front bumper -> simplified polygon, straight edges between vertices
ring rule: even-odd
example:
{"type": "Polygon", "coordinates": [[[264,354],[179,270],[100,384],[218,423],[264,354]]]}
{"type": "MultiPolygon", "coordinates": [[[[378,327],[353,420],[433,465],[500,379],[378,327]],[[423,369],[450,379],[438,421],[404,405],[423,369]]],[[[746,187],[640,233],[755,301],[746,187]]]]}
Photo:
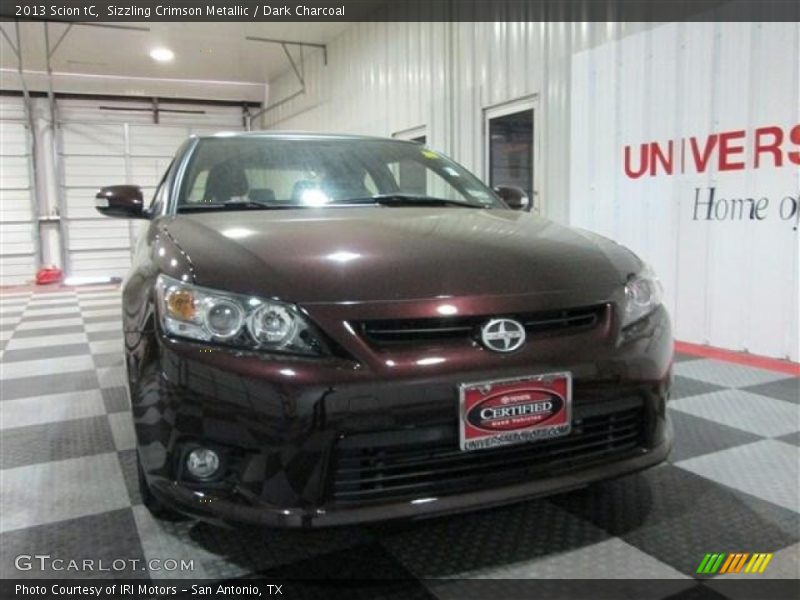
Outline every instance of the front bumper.
{"type": "Polygon", "coordinates": [[[672,433],[665,413],[671,376],[672,342],[668,318],[663,308],[652,315],[634,338],[623,344],[598,341],[592,345],[557,338],[537,344],[538,356],[519,356],[505,364],[491,365],[484,371],[447,372],[388,379],[356,366],[334,362],[323,365],[306,360],[267,361],[260,357],[168,339],[159,334],[127,336],[133,412],[140,458],[153,493],[166,504],[187,514],[219,523],[248,523],[279,527],[331,526],[403,518],[417,518],[488,507],[559,492],[644,469],[664,461],[671,447],[672,433]],[[568,369],[573,375],[573,434],[559,440],[465,453],[458,451],[457,384],[568,369]],[[222,454],[225,476],[215,482],[194,482],[183,469],[186,453],[197,445],[209,446],[222,454]]]}
{"type": "Polygon", "coordinates": [[[261,502],[246,504],[230,499],[201,495],[176,483],[162,479],[158,481],[154,490],[160,498],[174,508],[188,515],[221,524],[244,523],[263,526],[292,528],[348,525],[396,519],[415,519],[495,507],[537,497],[545,496],[580,488],[595,482],[627,475],[657,465],[666,459],[671,449],[673,436],[671,425],[667,420],[663,437],[658,445],[627,459],[599,465],[568,474],[501,487],[434,498],[414,499],[356,508],[337,508],[330,510],[323,508],[284,508],[261,502]]]}

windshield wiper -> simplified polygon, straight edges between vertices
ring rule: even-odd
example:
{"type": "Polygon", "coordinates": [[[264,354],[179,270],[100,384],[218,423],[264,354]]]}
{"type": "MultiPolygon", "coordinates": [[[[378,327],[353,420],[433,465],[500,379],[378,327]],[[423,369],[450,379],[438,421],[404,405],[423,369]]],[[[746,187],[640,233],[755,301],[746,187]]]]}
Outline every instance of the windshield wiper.
{"type": "Polygon", "coordinates": [[[218,203],[207,203],[203,202],[183,204],[178,205],[178,212],[198,212],[220,210],[275,210],[321,208],[336,206],[359,205],[376,205],[392,207],[411,206],[449,206],[463,208],[487,208],[487,206],[443,198],[405,194],[383,194],[367,197],[335,200],[322,205],[314,205],[295,203],[271,203],[251,201],[237,201],[218,203]]]}
{"type": "Polygon", "coordinates": [[[478,204],[429,196],[397,193],[389,193],[360,198],[346,199],[337,200],[330,203],[331,205],[354,204],[376,204],[393,207],[396,206],[451,206],[463,208],[485,208],[485,206],[478,204]]]}
{"type": "Polygon", "coordinates": [[[304,206],[293,204],[273,204],[251,201],[234,201],[236,202],[212,203],[200,203],[182,204],[178,206],[178,212],[185,212],[209,210],[259,210],[288,209],[305,208],[304,206]]]}

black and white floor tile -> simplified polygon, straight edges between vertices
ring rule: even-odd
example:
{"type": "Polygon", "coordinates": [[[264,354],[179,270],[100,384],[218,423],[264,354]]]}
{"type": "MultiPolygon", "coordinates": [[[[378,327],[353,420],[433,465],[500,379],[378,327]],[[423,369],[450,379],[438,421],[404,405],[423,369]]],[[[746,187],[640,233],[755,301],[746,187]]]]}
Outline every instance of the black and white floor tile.
{"type": "Polygon", "coordinates": [[[735,551],[775,553],[765,577],[800,578],[800,377],[680,354],[676,359],[674,395],[670,405],[676,436],[671,460],[655,469],[567,494],[481,512],[417,522],[312,531],[226,530],[195,522],[160,522],[142,506],[136,483],[134,436],[127,406],[121,350],[119,291],[113,287],[0,294],[0,539],[2,578],[84,576],[80,573],[15,570],[14,556],[41,553],[63,558],[126,559],[194,559],[194,571],[187,573],[135,569],[92,575],[160,579],[172,577],[233,578],[257,574],[276,577],[367,577],[406,582],[401,591],[388,582],[385,597],[469,597],[458,583],[465,578],[513,579],[628,578],[674,580],[671,595],[694,588],[694,573],[705,552],[735,551]]]}

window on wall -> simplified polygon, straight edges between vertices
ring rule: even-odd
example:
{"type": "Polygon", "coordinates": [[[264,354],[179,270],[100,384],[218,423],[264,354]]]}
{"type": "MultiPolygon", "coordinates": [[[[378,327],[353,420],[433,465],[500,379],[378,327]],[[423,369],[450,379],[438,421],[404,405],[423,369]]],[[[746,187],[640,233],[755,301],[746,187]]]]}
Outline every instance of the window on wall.
{"type": "Polygon", "coordinates": [[[529,198],[534,198],[533,172],[534,158],[534,135],[533,110],[529,109],[488,118],[489,182],[491,186],[504,185],[516,186],[526,191],[529,198]]]}

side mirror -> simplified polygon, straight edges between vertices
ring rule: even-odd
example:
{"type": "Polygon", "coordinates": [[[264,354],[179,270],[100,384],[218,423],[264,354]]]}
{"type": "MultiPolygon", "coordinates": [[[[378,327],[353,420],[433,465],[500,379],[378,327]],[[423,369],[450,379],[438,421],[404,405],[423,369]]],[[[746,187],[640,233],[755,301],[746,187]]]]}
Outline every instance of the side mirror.
{"type": "Polygon", "coordinates": [[[95,198],[95,206],[96,210],[105,216],[123,218],[146,219],[150,217],[144,209],[144,204],[142,191],[140,187],[132,185],[115,185],[111,186],[103,187],[97,194],[95,198]]]}
{"type": "Polygon", "coordinates": [[[513,210],[530,210],[530,199],[524,190],[518,187],[512,186],[497,186],[493,188],[496,194],[513,210]]]}

